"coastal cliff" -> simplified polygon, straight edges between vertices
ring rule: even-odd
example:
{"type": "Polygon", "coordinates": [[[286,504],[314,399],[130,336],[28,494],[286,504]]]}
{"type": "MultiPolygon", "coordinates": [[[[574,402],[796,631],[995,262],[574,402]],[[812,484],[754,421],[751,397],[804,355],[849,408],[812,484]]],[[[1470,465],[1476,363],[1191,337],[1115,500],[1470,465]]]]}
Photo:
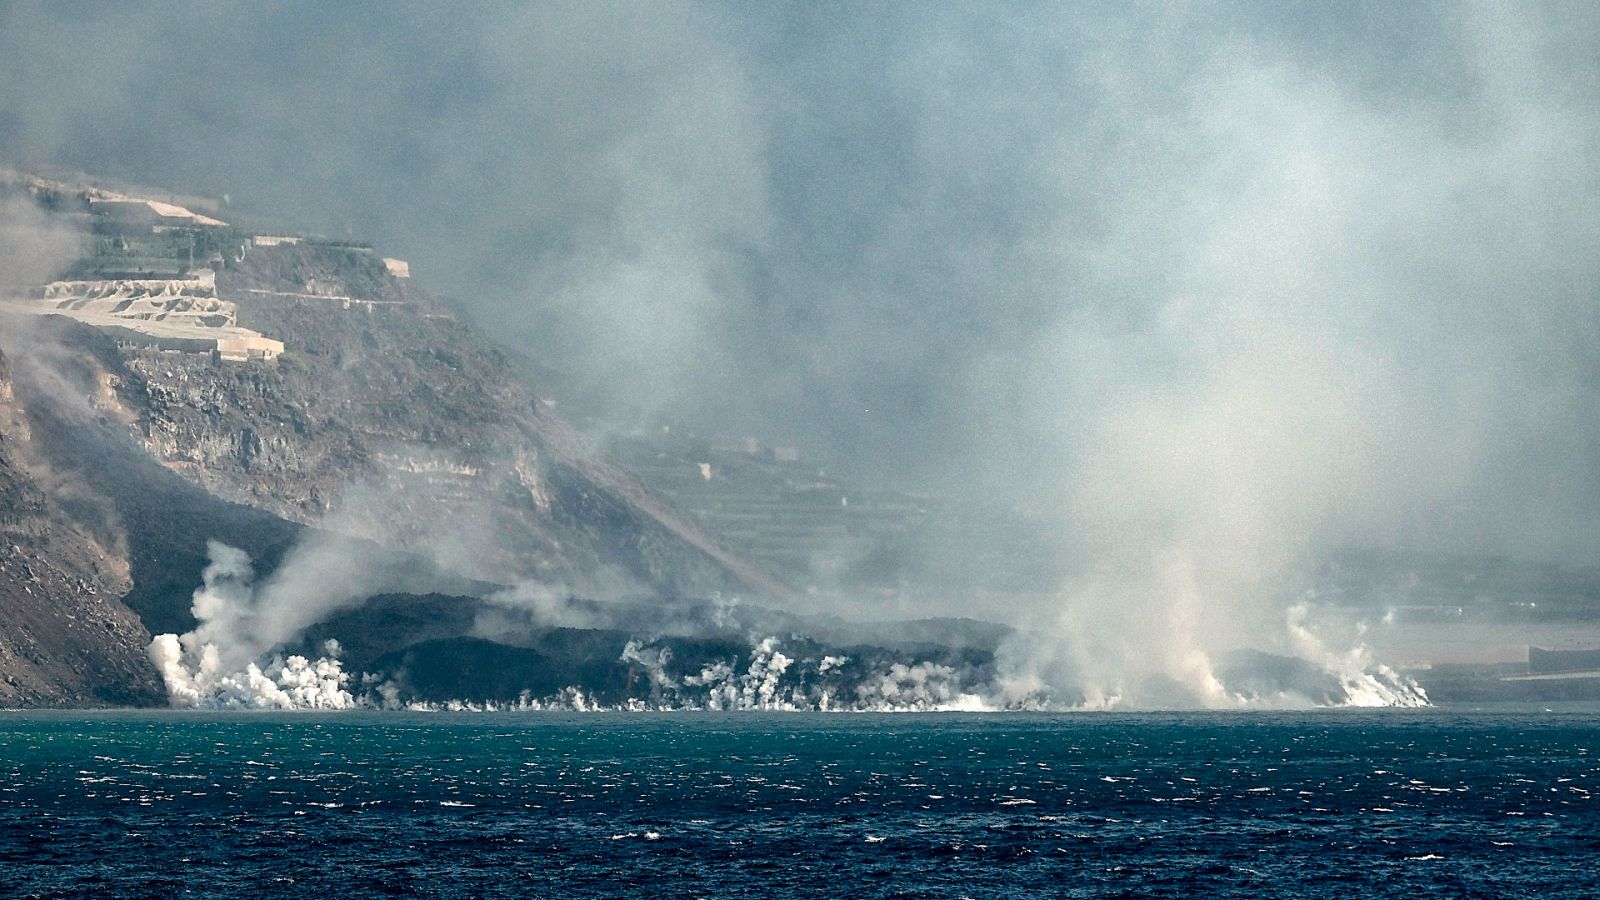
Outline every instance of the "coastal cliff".
{"type": "Polygon", "coordinates": [[[146,651],[153,633],[187,631],[197,624],[190,609],[211,540],[242,549],[267,573],[309,535],[330,534],[393,557],[387,565],[427,589],[447,588],[464,595],[532,581],[571,594],[631,592],[665,599],[723,593],[782,599],[788,589],[720,543],[561,421],[493,344],[409,280],[409,267],[356,244],[295,238],[262,238],[174,204],[125,201],[102,189],[13,176],[7,186],[81,241],[66,284],[11,286],[0,310],[0,403],[0,598],[7,620],[0,632],[0,706],[143,704],[165,700],[146,651]],[[275,348],[270,353],[230,356],[225,341],[206,342],[210,320],[275,348]],[[203,307],[190,295],[203,284],[203,307]]]}

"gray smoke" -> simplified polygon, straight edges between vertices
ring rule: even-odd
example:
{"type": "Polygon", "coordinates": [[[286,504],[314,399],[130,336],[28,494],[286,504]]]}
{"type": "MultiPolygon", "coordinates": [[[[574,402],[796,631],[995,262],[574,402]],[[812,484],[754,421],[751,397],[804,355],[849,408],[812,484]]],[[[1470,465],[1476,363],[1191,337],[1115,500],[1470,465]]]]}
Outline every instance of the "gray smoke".
{"type": "Polygon", "coordinates": [[[1029,643],[1013,650],[1015,679],[1125,697],[1173,681],[1195,702],[1226,702],[1213,676],[1219,654],[1247,645],[1294,651],[1285,587],[1295,569],[1344,544],[1589,562],[1600,549],[1600,162],[1600,11],[1590,4],[983,6],[542,5],[538,7],[157,5],[0,8],[0,156],[233,195],[237,204],[330,232],[372,237],[513,344],[651,412],[801,447],[867,479],[1011,502],[1052,525],[1069,583],[1041,601],[971,611],[1025,625],[1029,643]]]}
{"type": "Polygon", "coordinates": [[[27,194],[0,195],[0,298],[25,292],[51,279],[81,253],[80,237],[74,231],[39,207],[27,194]]]}

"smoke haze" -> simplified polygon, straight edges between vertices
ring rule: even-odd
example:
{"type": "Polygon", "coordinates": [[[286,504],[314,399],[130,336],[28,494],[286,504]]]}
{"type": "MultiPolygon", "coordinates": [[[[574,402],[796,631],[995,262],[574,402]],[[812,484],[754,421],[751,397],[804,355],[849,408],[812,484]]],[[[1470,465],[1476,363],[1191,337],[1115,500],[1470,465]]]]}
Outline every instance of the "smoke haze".
{"type": "Polygon", "coordinates": [[[1016,652],[1018,685],[1105,673],[1107,695],[1153,677],[1186,683],[1213,704],[1217,653],[1247,644],[1293,650],[1304,624],[1260,611],[1296,568],[1336,547],[1354,545],[1593,563],[1600,540],[1600,11],[1590,4],[1183,4],[1143,6],[601,5],[132,4],[0,5],[0,157],[221,194],[239,207],[376,242],[509,343],[652,414],[798,446],[863,479],[1013,504],[1052,524],[1070,583],[1037,608],[981,611],[1030,626],[1034,647],[1016,652]]]}

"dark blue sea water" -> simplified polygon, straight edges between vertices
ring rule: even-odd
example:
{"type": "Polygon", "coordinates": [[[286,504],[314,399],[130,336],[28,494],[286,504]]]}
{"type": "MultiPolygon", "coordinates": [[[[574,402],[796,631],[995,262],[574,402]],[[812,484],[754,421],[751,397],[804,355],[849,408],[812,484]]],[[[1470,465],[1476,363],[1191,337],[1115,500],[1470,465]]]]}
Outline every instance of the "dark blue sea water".
{"type": "Polygon", "coordinates": [[[1589,714],[1489,714],[1428,710],[1366,713],[1069,715],[661,714],[350,714],[0,713],[0,896],[714,896],[1591,896],[1600,891],[1600,716],[1589,714]]]}

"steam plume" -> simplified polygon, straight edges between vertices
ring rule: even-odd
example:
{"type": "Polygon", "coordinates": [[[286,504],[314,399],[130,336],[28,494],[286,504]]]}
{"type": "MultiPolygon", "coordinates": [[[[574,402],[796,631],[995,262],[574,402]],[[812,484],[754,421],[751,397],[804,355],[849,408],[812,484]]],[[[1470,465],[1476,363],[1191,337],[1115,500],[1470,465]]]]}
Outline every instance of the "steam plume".
{"type": "Polygon", "coordinates": [[[329,537],[326,542],[298,544],[272,578],[257,585],[250,557],[243,551],[216,541],[208,541],[209,562],[203,573],[203,586],[195,591],[192,610],[198,626],[183,635],[156,635],[149,648],[149,656],[165,680],[171,702],[176,706],[275,708],[346,708],[356,705],[339,661],[336,641],[324,647],[327,656],[313,661],[299,655],[273,655],[281,646],[299,637],[305,628],[345,604],[366,599],[372,571],[359,565],[351,551],[354,545],[329,537]]]}
{"type": "MultiPolygon", "coordinates": [[[[1419,4],[1349,8],[1315,4],[890,8],[559,4],[512,10],[414,6],[385,17],[357,7],[102,7],[68,18],[27,3],[0,8],[0,104],[0,153],[239,195],[330,233],[367,235],[415,261],[506,339],[654,411],[802,446],[867,479],[1018,504],[1052,524],[1067,583],[984,613],[1020,626],[1007,669],[1020,697],[1048,691],[1065,703],[1237,704],[1219,662],[1241,646],[1324,659],[1290,617],[1298,573],[1341,546],[1507,555],[1585,564],[1600,550],[1600,326],[1592,287],[1600,278],[1600,16],[1591,4],[1419,4]],[[59,66],[61,46],[95,46],[117,65],[59,66]]],[[[931,597],[940,612],[977,613],[968,598],[931,597]]]]}

